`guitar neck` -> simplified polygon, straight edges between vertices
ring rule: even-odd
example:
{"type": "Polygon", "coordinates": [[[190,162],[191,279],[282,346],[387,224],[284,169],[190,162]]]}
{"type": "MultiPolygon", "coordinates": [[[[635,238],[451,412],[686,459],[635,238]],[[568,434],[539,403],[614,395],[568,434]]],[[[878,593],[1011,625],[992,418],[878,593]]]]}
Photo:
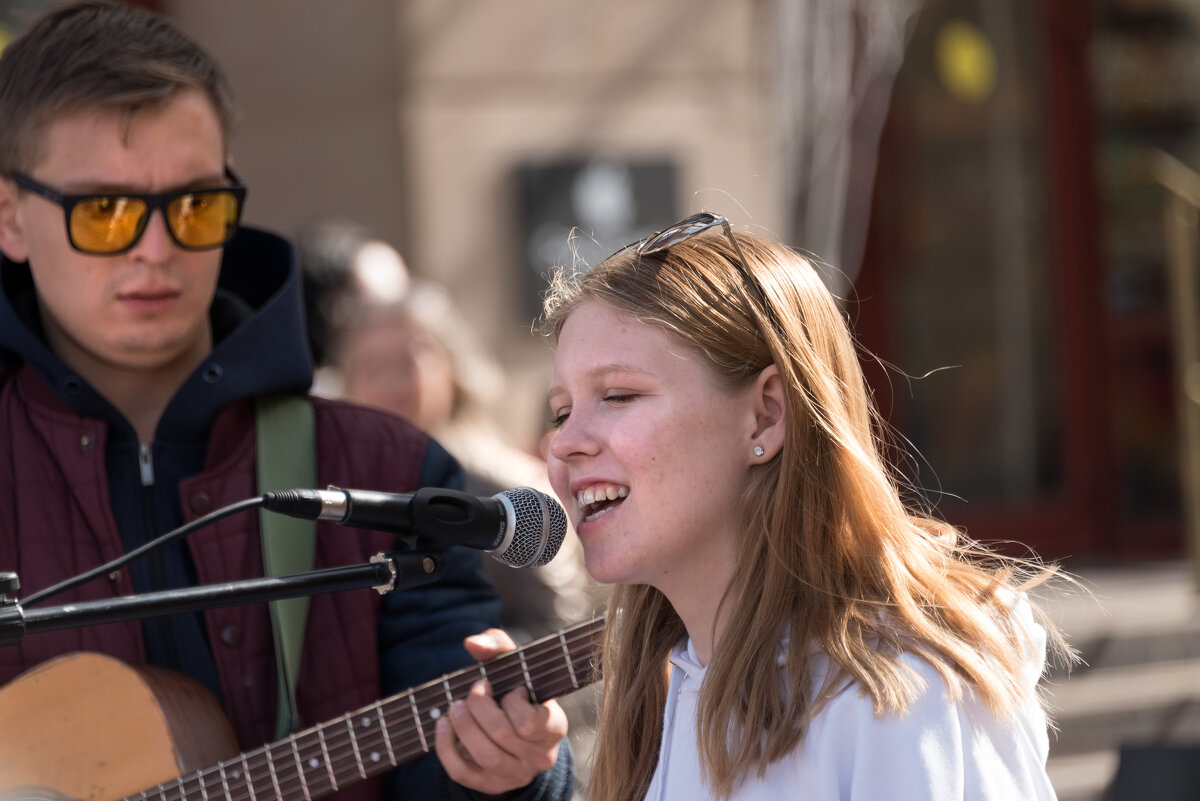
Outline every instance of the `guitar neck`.
{"type": "Polygon", "coordinates": [[[247,801],[272,798],[311,801],[430,753],[434,748],[434,733],[437,721],[453,701],[464,698],[477,680],[489,681],[497,698],[523,685],[535,702],[545,701],[584,687],[597,679],[593,666],[604,628],[604,617],[597,618],[534,641],[521,648],[413,688],[210,767],[131,796],[124,801],[214,801],[220,799],[247,801]]]}

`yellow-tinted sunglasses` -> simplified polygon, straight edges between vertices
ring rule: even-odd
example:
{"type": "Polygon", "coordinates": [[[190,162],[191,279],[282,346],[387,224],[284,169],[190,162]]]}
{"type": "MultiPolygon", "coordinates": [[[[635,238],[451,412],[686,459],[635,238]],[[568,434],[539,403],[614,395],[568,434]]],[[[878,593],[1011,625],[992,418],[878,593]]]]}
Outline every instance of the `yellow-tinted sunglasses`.
{"type": "Polygon", "coordinates": [[[161,209],[171,239],[182,249],[194,251],[213,249],[227,244],[238,226],[247,189],[232,170],[226,166],[225,177],[231,182],[229,186],[195,189],[183,189],[153,194],[94,193],[72,194],[60,192],[22,173],[12,173],[12,179],[20,188],[33,192],[63,208],[69,241],[73,249],[89,255],[116,255],[127,251],[137,244],[153,211],[161,209]]]}

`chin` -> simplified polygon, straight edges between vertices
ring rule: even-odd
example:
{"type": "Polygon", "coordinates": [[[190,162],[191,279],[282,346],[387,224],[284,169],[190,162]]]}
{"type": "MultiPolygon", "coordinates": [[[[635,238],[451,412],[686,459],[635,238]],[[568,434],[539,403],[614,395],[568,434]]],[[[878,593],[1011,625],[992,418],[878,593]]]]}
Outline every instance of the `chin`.
{"type": "Polygon", "coordinates": [[[587,572],[593,579],[603,584],[621,584],[640,583],[633,570],[621,560],[615,559],[610,555],[599,553],[597,549],[590,549],[584,545],[584,561],[587,572]]]}

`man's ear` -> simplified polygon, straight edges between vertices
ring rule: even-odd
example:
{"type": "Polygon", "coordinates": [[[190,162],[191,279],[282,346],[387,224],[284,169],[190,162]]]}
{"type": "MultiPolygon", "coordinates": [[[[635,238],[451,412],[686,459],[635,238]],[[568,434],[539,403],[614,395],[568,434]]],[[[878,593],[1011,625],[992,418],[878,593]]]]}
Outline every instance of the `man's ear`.
{"type": "Polygon", "coordinates": [[[0,178],[0,249],[11,261],[22,262],[27,261],[28,251],[23,221],[19,212],[19,199],[17,186],[10,180],[0,178]]]}
{"type": "Polygon", "coordinates": [[[748,451],[755,456],[755,461],[766,461],[771,459],[782,449],[785,438],[787,425],[786,412],[786,402],[783,384],[776,364],[771,364],[762,370],[755,379],[751,391],[751,399],[754,416],[754,429],[748,451]],[[754,449],[756,445],[763,449],[763,453],[760,457],[754,449]]]}

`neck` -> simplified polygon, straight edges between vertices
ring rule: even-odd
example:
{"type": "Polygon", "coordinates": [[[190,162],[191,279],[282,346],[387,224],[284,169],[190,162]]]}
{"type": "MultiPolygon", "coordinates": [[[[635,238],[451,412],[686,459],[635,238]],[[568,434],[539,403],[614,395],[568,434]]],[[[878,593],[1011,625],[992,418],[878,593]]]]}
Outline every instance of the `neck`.
{"type": "Polygon", "coordinates": [[[688,582],[687,587],[664,592],[684,624],[696,653],[702,664],[708,665],[717,645],[721,641],[727,621],[727,604],[722,606],[721,601],[732,580],[733,571],[731,567],[694,582],[688,582]]]}
{"type": "Polygon", "coordinates": [[[167,361],[146,367],[133,367],[118,365],[98,359],[69,341],[58,332],[52,333],[48,330],[47,335],[52,348],[66,364],[116,407],[132,426],[140,442],[152,442],[158,424],[168,405],[184,382],[212,351],[212,331],[207,331],[190,346],[167,361]]]}
{"type": "MultiPolygon", "coordinates": [[[[117,380],[101,380],[85,375],[83,376],[120,411],[132,425],[140,442],[147,443],[152,441],[159,422],[167,406],[186,378],[194,370],[194,366],[166,381],[161,376],[151,377],[140,374],[133,374],[117,380]]],[[[107,378],[117,378],[110,374],[107,378]]]]}

